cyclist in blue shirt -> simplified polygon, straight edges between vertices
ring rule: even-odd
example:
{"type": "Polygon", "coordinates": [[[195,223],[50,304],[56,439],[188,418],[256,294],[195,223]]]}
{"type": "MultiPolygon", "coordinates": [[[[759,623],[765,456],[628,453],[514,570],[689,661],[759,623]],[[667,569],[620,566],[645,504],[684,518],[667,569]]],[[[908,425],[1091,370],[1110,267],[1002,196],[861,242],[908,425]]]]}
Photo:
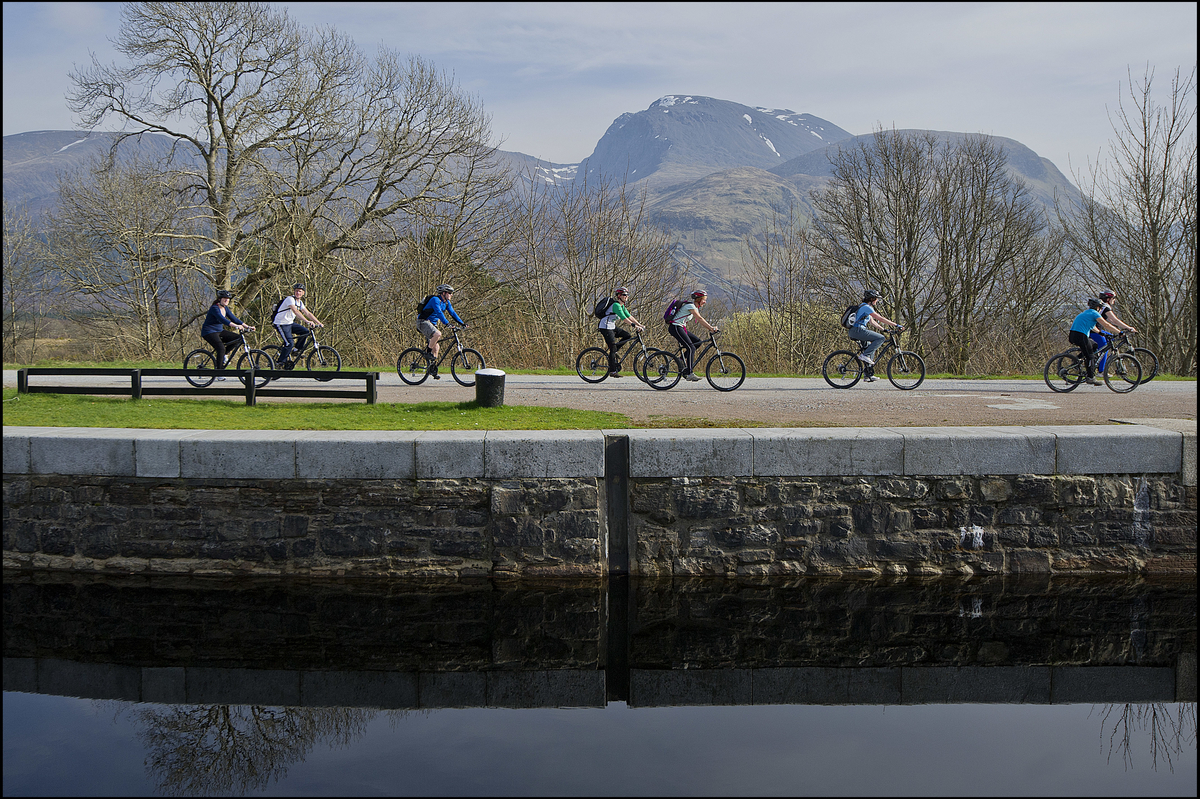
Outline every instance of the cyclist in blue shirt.
{"type": "MultiPolygon", "coordinates": [[[[439,342],[442,332],[436,327],[440,323],[450,324],[450,316],[462,326],[466,328],[466,323],[460,318],[451,305],[451,298],[455,290],[448,284],[441,284],[436,288],[435,293],[420,311],[418,315],[417,328],[427,338],[427,349],[436,363],[440,351],[439,342]]],[[[436,365],[431,368],[430,374],[435,379],[440,379],[436,365]]]]}
{"type": "MultiPolygon", "coordinates": [[[[901,327],[898,323],[893,322],[882,315],[874,307],[882,297],[881,293],[873,289],[869,289],[864,292],[862,300],[848,334],[852,340],[868,342],[866,348],[856,357],[868,365],[874,366],[873,354],[881,346],[885,339],[884,335],[868,329],[870,323],[882,329],[885,325],[901,327]]],[[[869,375],[867,380],[872,383],[875,375],[869,375]]]]}
{"type": "Polygon", "coordinates": [[[1099,381],[1095,380],[1095,363],[1096,345],[1089,336],[1090,331],[1098,326],[1113,333],[1120,333],[1119,329],[1102,318],[1101,309],[1104,304],[1098,298],[1087,298],[1088,309],[1078,314],[1073,320],[1068,337],[1071,344],[1079,347],[1085,359],[1087,373],[1086,382],[1091,385],[1099,385],[1099,381]]]}

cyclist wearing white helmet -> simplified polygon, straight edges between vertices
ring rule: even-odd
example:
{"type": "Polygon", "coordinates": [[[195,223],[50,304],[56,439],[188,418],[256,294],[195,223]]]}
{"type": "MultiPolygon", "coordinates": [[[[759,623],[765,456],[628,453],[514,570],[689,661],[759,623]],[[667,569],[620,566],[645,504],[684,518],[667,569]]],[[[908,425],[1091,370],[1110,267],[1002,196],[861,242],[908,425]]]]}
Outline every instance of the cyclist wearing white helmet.
{"type": "MultiPolygon", "coordinates": [[[[417,328],[427,339],[427,348],[436,362],[440,350],[439,343],[441,332],[436,326],[440,323],[449,324],[451,317],[465,328],[467,324],[460,318],[451,305],[451,298],[455,290],[450,284],[439,284],[434,293],[421,308],[418,315],[417,328]]],[[[435,379],[440,379],[436,365],[431,367],[430,375],[435,379]]]]}
{"type": "Polygon", "coordinates": [[[720,332],[718,328],[712,325],[700,315],[700,309],[707,303],[707,292],[700,288],[691,294],[689,299],[677,308],[668,326],[668,331],[684,347],[685,361],[685,370],[682,376],[689,381],[695,382],[701,380],[693,372],[695,354],[697,345],[703,340],[687,329],[687,323],[693,319],[713,333],[720,332]]]}
{"type": "Polygon", "coordinates": [[[1112,303],[1115,299],[1115,292],[1106,289],[1097,295],[1101,303],[1100,312],[1102,317],[1111,324],[1123,330],[1136,333],[1137,330],[1120,319],[1113,308],[1112,303]]]}
{"type": "Polygon", "coordinates": [[[288,356],[294,352],[298,357],[306,347],[311,331],[303,325],[295,322],[298,316],[319,328],[325,326],[308,309],[302,298],[306,295],[306,288],[304,284],[298,283],[293,285],[293,291],[291,295],[283,298],[277,306],[272,319],[272,324],[282,340],[284,345],[281,352],[279,368],[287,370],[294,368],[294,362],[288,356]]]}

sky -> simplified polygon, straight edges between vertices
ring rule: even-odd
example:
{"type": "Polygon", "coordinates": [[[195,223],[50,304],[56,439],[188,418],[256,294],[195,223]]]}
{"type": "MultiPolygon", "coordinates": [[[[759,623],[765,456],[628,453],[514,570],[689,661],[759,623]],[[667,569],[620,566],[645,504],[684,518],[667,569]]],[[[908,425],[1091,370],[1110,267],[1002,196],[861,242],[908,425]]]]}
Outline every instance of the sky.
{"type": "MultiPolygon", "coordinates": [[[[687,94],[812,114],[857,135],[892,127],[990,134],[1015,139],[1053,162],[1070,178],[1107,154],[1113,132],[1110,117],[1149,67],[1155,70],[1155,98],[1166,101],[1175,69],[1190,73],[1197,61],[1196,3],[327,3],[281,3],[302,26],[334,26],[370,54],[383,45],[403,55],[419,55],[447,73],[490,114],[495,145],[555,163],[576,163],[589,156],[609,125],[622,113],[642,111],[666,94],[687,94]]],[[[123,62],[110,45],[120,29],[120,3],[3,3],[3,134],[74,127],[65,102],[71,68],[89,63],[93,51],[102,63],[123,62]]]]}

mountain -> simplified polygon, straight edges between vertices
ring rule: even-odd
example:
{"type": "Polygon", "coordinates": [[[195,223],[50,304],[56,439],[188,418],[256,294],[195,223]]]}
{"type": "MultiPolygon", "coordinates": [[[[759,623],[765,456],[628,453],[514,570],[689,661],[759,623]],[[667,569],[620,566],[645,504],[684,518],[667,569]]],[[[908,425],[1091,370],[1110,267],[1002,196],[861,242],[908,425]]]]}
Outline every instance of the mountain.
{"type": "Polygon", "coordinates": [[[747,166],[767,170],[852,135],[824,119],[783,109],[756,108],[724,100],[688,95],[668,95],[654,102],[644,111],[619,115],[598,142],[593,153],[579,165],[580,174],[626,180],[654,193],[671,190],[724,169],[747,166]]]}

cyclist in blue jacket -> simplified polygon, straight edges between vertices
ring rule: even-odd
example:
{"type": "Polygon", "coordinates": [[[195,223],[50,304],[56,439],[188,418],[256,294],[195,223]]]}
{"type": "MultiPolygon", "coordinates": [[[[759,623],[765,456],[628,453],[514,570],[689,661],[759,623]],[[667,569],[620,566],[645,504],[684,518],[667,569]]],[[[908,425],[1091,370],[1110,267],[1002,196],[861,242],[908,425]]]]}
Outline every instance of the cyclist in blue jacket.
{"type": "Polygon", "coordinates": [[[417,329],[427,338],[427,349],[436,363],[429,372],[434,379],[440,379],[436,365],[440,349],[439,344],[441,333],[437,326],[440,323],[450,324],[450,317],[466,328],[466,323],[460,318],[451,305],[451,300],[454,290],[450,284],[441,284],[436,288],[436,292],[421,309],[418,314],[417,329]]]}
{"type": "MultiPolygon", "coordinates": [[[[243,340],[243,336],[224,330],[227,325],[235,331],[256,330],[254,326],[242,322],[229,308],[233,295],[230,291],[222,289],[216,292],[216,298],[210,307],[202,325],[201,334],[202,339],[212,346],[216,355],[218,369],[223,369],[227,363],[226,345],[233,347],[239,346],[243,340]]],[[[226,380],[223,376],[217,380],[226,380]]]]}

